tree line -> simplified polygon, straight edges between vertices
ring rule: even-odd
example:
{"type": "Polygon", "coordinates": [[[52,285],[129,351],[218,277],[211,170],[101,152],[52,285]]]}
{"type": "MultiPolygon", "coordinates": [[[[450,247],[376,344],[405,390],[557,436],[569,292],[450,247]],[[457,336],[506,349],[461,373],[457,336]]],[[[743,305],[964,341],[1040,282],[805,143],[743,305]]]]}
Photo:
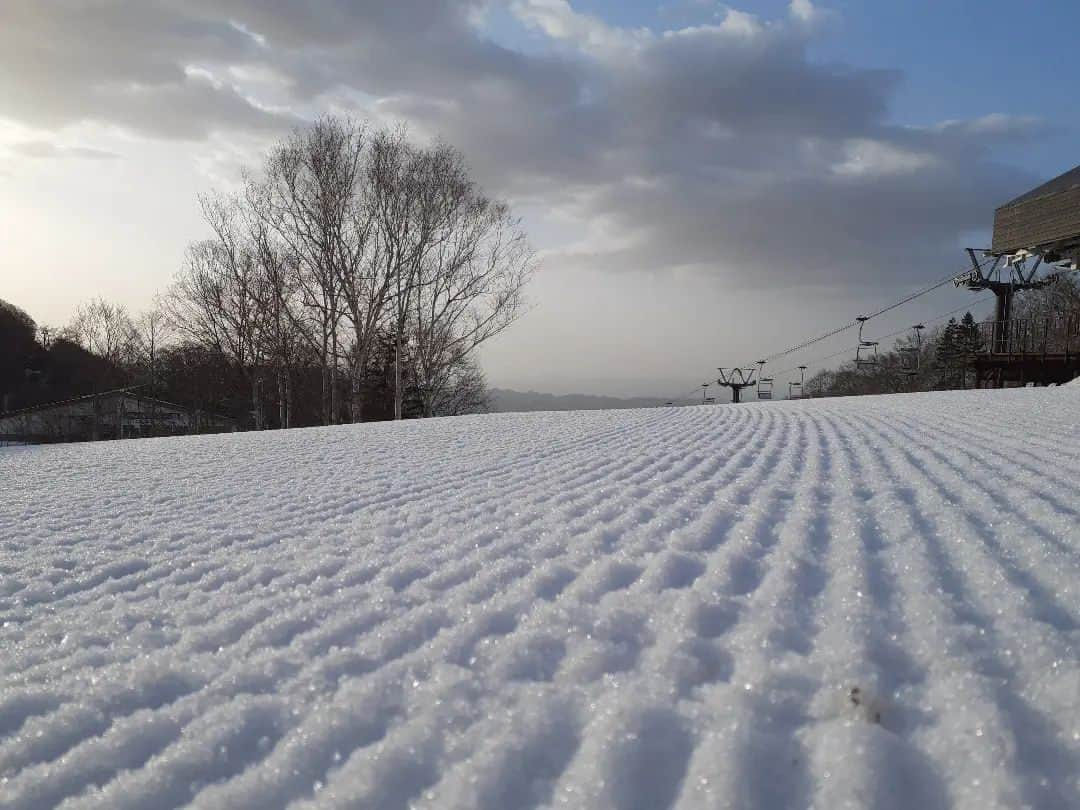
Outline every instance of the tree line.
{"type": "Polygon", "coordinates": [[[199,202],[211,236],[189,245],[182,268],[150,311],[132,316],[122,306],[99,299],[80,306],[68,327],[38,334],[39,353],[73,345],[101,361],[99,384],[141,384],[160,397],[234,416],[253,429],[470,413],[487,409],[487,387],[475,355],[479,346],[508,327],[524,310],[524,290],[533,273],[533,256],[523,231],[505,203],[488,197],[470,176],[461,153],[443,143],[418,147],[403,129],[373,129],[348,119],[327,116],[273,146],[258,172],[245,171],[239,191],[207,193],[199,202]]]}

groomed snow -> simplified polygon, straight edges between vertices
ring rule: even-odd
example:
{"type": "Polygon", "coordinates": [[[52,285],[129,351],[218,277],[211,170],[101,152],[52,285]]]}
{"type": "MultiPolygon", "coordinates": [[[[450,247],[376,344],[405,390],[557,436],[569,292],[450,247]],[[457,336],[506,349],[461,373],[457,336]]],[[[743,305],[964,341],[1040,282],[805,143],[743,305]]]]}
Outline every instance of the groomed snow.
{"type": "Polygon", "coordinates": [[[1080,390],[1073,386],[732,406],[494,416],[256,434],[3,449],[0,460],[0,808],[135,808],[418,807],[713,808],[1080,808],[1080,390]]]}

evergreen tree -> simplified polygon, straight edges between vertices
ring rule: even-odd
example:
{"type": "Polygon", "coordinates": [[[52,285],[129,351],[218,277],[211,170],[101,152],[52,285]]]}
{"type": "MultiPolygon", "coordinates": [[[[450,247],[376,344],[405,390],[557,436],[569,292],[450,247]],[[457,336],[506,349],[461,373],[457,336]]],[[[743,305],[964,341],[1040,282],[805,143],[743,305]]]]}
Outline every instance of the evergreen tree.
{"type": "Polygon", "coordinates": [[[969,356],[976,353],[980,350],[981,337],[979,333],[979,328],[971,312],[968,310],[962,318],[957,331],[959,347],[962,354],[969,356]]]}
{"type": "Polygon", "coordinates": [[[951,388],[956,387],[958,374],[958,362],[961,355],[960,338],[960,332],[961,328],[955,318],[950,318],[940,335],[935,351],[935,362],[941,373],[939,380],[939,386],[943,388],[951,388]]]}
{"type": "Polygon", "coordinates": [[[978,324],[971,313],[967,312],[959,322],[951,317],[939,336],[935,350],[935,363],[940,372],[939,387],[947,389],[952,388],[967,388],[970,373],[974,366],[974,356],[979,349],[981,341],[978,324]]]}

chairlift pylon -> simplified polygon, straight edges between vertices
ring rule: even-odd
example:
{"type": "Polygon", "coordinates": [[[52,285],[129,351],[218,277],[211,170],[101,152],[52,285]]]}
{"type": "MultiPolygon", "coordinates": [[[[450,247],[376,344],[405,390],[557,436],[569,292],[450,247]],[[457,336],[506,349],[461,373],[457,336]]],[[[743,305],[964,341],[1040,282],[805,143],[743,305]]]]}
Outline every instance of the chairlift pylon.
{"type": "Polygon", "coordinates": [[[719,386],[731,388],[732,394],[732,402],[736,404],[740,402],[742,390],[755,385],[754,370],[736,367],[728,369],[718,368],[719,376],[716,382],[719,386]]]}
{"type": "Polygon", "coordinates": [[[869,316],[861,316],[856,319],[859,324],[858,337],[858,343],[855,360],[857,368],[873,367],[878,365],[878,341],[869,340],[864,337],[863,330],[866,322],[870,319],[869,316]]]}

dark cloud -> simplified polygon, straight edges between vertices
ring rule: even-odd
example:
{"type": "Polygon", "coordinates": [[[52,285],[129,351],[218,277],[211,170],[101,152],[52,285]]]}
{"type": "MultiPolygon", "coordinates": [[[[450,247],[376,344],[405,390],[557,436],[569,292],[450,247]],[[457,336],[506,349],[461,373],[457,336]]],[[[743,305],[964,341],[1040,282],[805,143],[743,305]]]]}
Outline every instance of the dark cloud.
{"type": "Polygon", "coordinates": [[[627,31],[577,13],[565,0],[516,0],[508,6],[544,39],[545,47],[525,53],[497,45],[475,22],[487,5],[483,0],[330,0],[312,5],[279,0],[131,0],[85,4],[8,0],[0,33],[0,116],[51,128],[90,119],[157,136],[196,139],[220,130],[271,130],[292,125],[295,110],[318,111],[328,97],[354,99],[457,144],[492,190],[556,210],[580,223],[580,244],[551,258],[618,269],[696,266],[743,284],[907,279],[938,276],[942,259],[954,257],[958,235],[987,226],[994,206],[1035,180],[991,160],[995,145],[1039,136],[1041,124],[1029,118],[1001,115],[909,129],[888,122],[899,73],[814,62],[807,54],[821,17],[806,0],[795,1],[784,18],[766,22],[732,10],[722,22],[667,32],[627,31]],[[272,77],[273,105],[242,79],[255,74],[272,77]]]}
{"type": "Polygon", "coordinates": [[[773,286],[783,283],[905,285],[964,269],[956,238],[988,225],[994,202],[1003,200],[1029,181],[1021,172],[985,171],[973,185],[966,166],[932,165],[886,177],[833,174],[759,178],[754,182],[724,186],[701,177],[670,180],[662,187],[637,189],[625,184],[615,186],[592,205],[608,212],[626,232],[637,234],[632,243],[616,252],[580,255],[587,264],[644,270],[687,264],[717,274],[736,287],[773,286]]]}
{"type": "Polygon", "coordinates": [[[156,2],[61,3],[54,0],[11,0],[5,3],[0,39],[0,115],[38,126],[55,127],[85,121],[111,124],[162,137],[201,138],[214,129],[225,127],[257,128],[288,124],[291,119],[259,108],[232,86],[215,81],[197,70],[200,65],[256,62],[265,56],[257,42],[225,17],[202,18],[156,2]]]}
{"type": "Polygon", "coordinates": [[[558,67],[572,77],[562,93],[540,97],[541,82],[496,92],[485,82],[460,82],[451,105],[434,105],[420,92],[395,100],[393,109],[460,144],[495,186],[560,207],[572,221],[601,224],[611,243],[589,237],[550,260],[623,270],[695,266],[737,285],[856,283],[905,285],[944,274],[957,256],[959,236],[988,227],[995,204],[1031,184],[1032,176],[992,161],[992,146],[1039,136],[1042,125],[1032,118],[998,115],[921,129],[888,124],[889,102],[901,78],[899,73],[812,63],[806,52],[815,31],[800,15],[768,24],[738,14],[723,23],[659,35],[614,30],[576,14],[565,4],[554,1],[518,4],[524,18],[540,8],[538,27],[564,42],[558,67]]]}

